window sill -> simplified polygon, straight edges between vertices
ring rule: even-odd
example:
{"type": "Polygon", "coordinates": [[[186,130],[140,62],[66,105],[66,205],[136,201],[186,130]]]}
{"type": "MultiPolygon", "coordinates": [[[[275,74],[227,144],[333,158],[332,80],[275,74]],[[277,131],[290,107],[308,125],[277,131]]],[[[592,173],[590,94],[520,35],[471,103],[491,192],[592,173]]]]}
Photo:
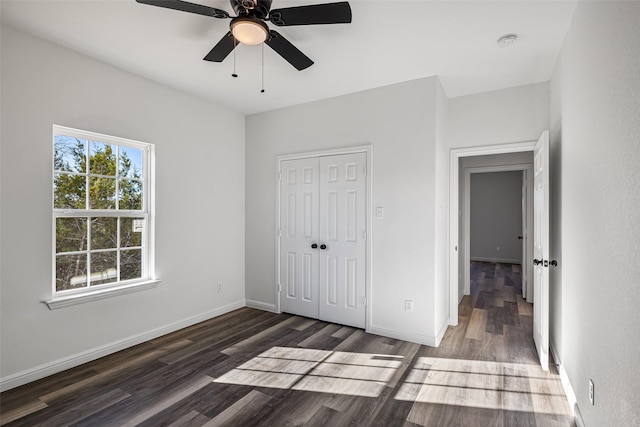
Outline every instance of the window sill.
{"type": "Polygon", "coordinates": [[[48,306],[49,310],[53,310],[69,306],[85,303],[115,296],[150,289],[157,287],[161,280],[148,280],[148,281],[111,288],[92,291],[84,293],[52,298],[51,300],[42,301],[48,306]]]}

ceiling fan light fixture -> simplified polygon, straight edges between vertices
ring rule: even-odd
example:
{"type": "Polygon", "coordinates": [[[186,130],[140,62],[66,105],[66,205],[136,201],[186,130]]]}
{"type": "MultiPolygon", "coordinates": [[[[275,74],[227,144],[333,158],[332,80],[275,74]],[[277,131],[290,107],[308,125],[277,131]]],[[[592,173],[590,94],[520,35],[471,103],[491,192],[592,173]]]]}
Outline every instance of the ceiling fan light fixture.
{"type": "Polygon", "coordinates": [[[248,45],[257,45],[266,41],[269,36],[269,30],[266,24],[261,20],[250,17],[238,17],[233,20],[230,25],[232,34],[238,42],[248,45]]]}

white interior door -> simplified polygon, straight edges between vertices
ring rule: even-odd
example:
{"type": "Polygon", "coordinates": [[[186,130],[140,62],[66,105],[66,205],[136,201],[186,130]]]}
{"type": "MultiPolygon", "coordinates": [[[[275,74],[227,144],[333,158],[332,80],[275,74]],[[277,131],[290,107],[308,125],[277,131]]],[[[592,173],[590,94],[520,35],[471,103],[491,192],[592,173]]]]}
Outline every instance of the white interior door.
{"type": "Polygon", "coordinates": [[[280,171],[280,305],[281,311],[341,324],[364,328],[366,321],[366,159],[366,153],[353,153],[282,161],[280,171]]]}
{"type": "Polygon", "coordinates": [[[539,355],[541,365],[544,370],[548,370],[549,350],[549,134],[546,130],[541,136],[534,149],[534,273],[534,328],[533,332],[535,344],[539,355]]]}
{"type": "Polygon", "coordinates": [[[366,153],[355,153],[320,158],[320,304],[320,319],[332,322],[363,328],[365,327],[365,258],[366,218],[366,153]]]}
{"type": "Polygon", "coordinates": [[[522,173],[522,230],[521,234],[522,252],[521,270],[522,296],[525,300],[527,297],[528,273],[530,257],[528,246],[528,217],[527,212],[528,206],[527,199],[528,195],[527,170],[523,170],[522,173]]]}
{"type": "Polygon", "coordinates": [[[319,287],[319,251],[311,246],[317,243],[319,232],[319,167],[317,158],[285,160],[281,163],[280,216],[280,282],[281,290],[280,297],[281,311],[318,319],[319,307],[318,293],[319,287]]]}

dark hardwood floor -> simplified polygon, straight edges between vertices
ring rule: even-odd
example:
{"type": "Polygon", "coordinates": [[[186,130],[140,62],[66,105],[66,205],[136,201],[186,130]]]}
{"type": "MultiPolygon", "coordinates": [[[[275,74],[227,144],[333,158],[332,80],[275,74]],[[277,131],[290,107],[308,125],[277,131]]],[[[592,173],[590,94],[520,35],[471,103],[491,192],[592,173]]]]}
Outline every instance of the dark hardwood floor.
{"type": "Polygon", "coordinates": [[[281,315],[245,308],[1,394],[0,425],[16,426],[331,426],[574,426],[557,372],[541,371],[532,338],[532,309],[521,297],[519,265],[472,263],[472,295],[464,297],[460,307],[459,326],[449,328],[439,349],[368,334],[361,330],[285,314],[281,315]]]}

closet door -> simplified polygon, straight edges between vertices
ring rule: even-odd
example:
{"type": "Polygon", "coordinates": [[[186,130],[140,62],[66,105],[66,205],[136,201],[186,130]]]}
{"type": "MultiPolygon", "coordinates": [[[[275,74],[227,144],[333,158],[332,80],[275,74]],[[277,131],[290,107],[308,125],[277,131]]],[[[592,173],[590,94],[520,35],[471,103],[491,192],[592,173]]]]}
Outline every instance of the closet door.
{"type": "Polygon", "coordinates": [[[320,157],[319,161],[320,175],[319,198],[320,206],[319,315],[320,320],[363,328],[365,327],[366,282],[365,277],[366,239],[366,153],[355,153],[351,154],[320,157]]]}
{"type": "Polygon", "coordinates": [[[319,286],[319,249],[311,246],[318,245],[319,227],[319,164],[317,158],[310,158],[283,161],[281,165],[280,186],[280,282],[281,289],[280,296],[281,311],[313,318],[319,318],[319,302],[318,298],[319,286]]]}
{"type": "Polygon", "coordinates": [[[280,173],[280,305],[281,311],[340,324],[364,328],[366,316],[366,267],[366,153],[357,153],[282,161],[280,173]]]}

